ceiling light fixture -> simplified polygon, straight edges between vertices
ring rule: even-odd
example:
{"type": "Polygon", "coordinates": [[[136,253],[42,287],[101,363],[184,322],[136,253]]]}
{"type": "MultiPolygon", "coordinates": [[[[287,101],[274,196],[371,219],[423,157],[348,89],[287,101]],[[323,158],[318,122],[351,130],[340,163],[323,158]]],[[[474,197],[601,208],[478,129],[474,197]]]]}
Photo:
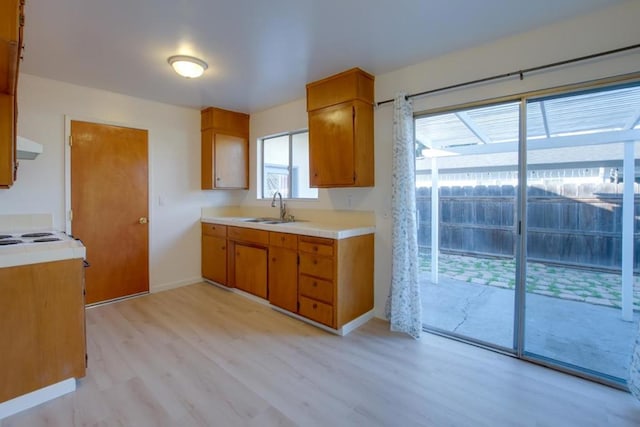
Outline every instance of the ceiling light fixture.
{"type": "Polygon", "coordinates": [[[201,76],[208,67],[207,63],[200,59],[190,56],[180,55],[168,57],[168,62],[179,75],[188,78],[196,78],[201,76]]]}

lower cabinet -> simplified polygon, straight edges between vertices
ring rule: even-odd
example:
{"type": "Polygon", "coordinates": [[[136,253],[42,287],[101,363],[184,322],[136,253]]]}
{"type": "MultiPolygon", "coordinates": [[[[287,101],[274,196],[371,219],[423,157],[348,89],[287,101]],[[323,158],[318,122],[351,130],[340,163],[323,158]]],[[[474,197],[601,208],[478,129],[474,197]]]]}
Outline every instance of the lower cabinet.
{"type": "Polygon", "coordinates": [[[235,275],[235,287],[239,289],[265,299],[267,298],[267,249],[258,247],[246,246],[236,242],[234,255],[235,275]]]}
{"type": "Polygon", "coordinates": [[[213,224],[208,224],[202,223],[202,276],[205,278],[223,285],[227,285],[227,241],[226,237],[227,227],[223,225],[213,224]]]}
{"type": "Polygon", "coordinates": [[[86,356],[84,278],[83,260],[79,258],[19,266],[0,268],[0,335],[4,343],[0,354],[0,403],[67,379],[84,377],[86,372],[86,356]]]}
{"type": "Polygon", "coordinates": [[[297,312],[298,294],[298,269],[297,258],[298,260],[297,248],[298,236],[293,234],[284,233],[270,232],[268,283],[269,290],[268,294],[270,303],[291,312],[297,312]]]}
{"type": "Polygon", "coordinates": [[[339,329],[347,323],[373,309],[374,235],[370,234],[341,239],[332,239],[230,226],[203,223],[202,269],[203,277],[269,300],[270,304],[335,329],[339,329]]]}

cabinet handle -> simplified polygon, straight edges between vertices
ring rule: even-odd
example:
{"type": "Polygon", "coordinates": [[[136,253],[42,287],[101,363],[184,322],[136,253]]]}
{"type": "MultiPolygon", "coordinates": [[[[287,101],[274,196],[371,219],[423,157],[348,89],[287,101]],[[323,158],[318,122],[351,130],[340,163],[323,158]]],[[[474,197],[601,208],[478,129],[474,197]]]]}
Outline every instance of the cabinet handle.
{"type": "Polygon", "coordinates": [[[222,246],[221,249],[222,250],[226,250],[226,246],[222,246]]]}
{"type": "Polygon", "coordinates": [[[313,262],[314,265],[317,265],[318,262],[317,259],[314,259],[313,262]]]}
{"type": "Polygon", "coordinates": [[[281,242],[285,242],[285,237],[283,237],[285,236],[281,237],[281,242]]]}
{"type": "Polygon", "coordinates": [[[317,287],[317,282],[314,281],[312,285],[313,287],[317,287]]]}
{"type": "Polygon", "coordinates": [[[313,246],[312,250],[315,252],[319,251],[318,250],[318,247],[317,246],[313,246]]]}
{"type": "Polygon", "coordinates": [[[272,262],[276,262],[276,258],[274,256],[272,259],[272,262]]]}
{"type": "Polygon", "coordinates": [[[314,308],[312,309],[317,309],[317,303],[314,303],[312,307],[314,308]]]}

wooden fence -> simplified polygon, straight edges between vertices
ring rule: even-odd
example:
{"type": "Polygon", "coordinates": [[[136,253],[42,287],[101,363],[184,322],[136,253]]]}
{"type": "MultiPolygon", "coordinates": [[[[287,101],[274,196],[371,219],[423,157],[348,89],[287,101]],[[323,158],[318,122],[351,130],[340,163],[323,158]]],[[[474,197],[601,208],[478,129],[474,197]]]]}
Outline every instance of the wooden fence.
{"type": "MultiPolygon", "coordinates": [[[[617,270],[621,269],[622,207],[622,184],[557,184],[544,186],[531,186],[527,188],[527,220],[528,224],[527,245],[528,259],[538,261],[585,267],[617,270]]],[[[510,257],[515,256],[516,208],[517,186],[478,186],[440,187],[440,249],[444,252],[487,256],[510,257]]],[[[431,244],[431,188],[418,188],[417,193],[418,231],[418,243],[423,248],[429,248],[431,244]]],[[[636,191],[635,204],[634,271],[640,271],[640,199],[636,191]]]]}

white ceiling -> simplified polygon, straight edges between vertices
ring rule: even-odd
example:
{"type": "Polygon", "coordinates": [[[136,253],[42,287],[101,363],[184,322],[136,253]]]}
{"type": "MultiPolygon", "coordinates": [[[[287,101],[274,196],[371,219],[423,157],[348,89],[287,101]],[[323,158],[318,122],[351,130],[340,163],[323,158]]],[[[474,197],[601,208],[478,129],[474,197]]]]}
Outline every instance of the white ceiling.
{"type": "Polygon", "coordinates": [[[375,75],[384,73],[446,53],[484,43],[616,4],[624,0],[246,0],[28,0],[26,4],[25,50],[22,71],[29,74],[172,104],[197,108],[211,105],[250,113],[303,97],[306,83],[357,66],[375,75]],[[210,65],[204,76],[196,80],[188,80],[176,75],[167,63],[167,57],[177,54],[190,54],[204,59],[210,65]]]}

